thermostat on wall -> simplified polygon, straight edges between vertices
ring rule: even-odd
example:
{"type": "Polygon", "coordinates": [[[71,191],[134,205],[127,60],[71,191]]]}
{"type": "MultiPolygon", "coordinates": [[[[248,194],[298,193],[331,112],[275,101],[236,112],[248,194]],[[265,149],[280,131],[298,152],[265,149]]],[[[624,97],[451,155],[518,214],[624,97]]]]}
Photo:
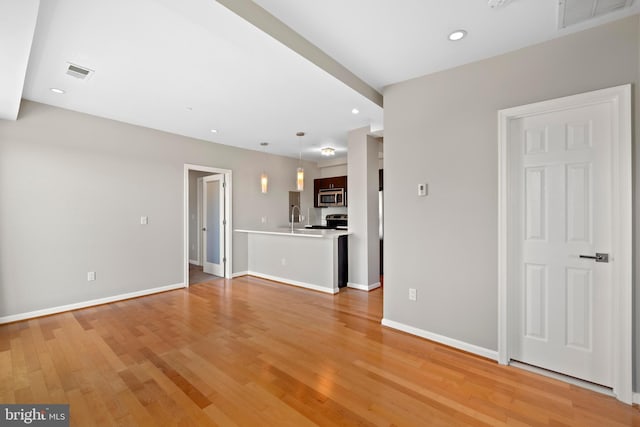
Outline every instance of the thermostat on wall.
{"type": "Polygon", "coordinates": [[[428,187],[426,183],[421,183],[423,184],[418,184],[418,196],[426,196],[427,194],[427,189],[428,187]]]}

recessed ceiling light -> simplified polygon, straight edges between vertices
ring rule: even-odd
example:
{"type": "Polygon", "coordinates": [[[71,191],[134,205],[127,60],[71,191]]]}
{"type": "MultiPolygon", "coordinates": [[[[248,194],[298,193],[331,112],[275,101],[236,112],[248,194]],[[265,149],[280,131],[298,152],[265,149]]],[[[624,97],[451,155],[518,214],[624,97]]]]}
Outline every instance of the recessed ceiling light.
{"type": "Polygon", "coordinates": [[[64,90],[57,88],[50,88],[50,92],[51,91],[58,94],[64,94],[65,92],[64,90]]]}
{"type": "Polygon", "coordinates": [[[463,39],[467,34],[468,33],[464,30],[457,30],[450,33],[450,35],[448,37],[450,41],[458,41],[463,39]]]}
{"type": "Polygon", "coordinates": [[[352,109],[352,114],[356,115],[359,114],[359,110],[357,108],[353,108],[355,109],[352,109]]]}
{"type": "Polygon", "coordinates": [[[320,150],[322,155],[325,156],[331,156],[335,155],[335,149],[330,147],[325,147],[320,150]]]}
{"type": "Polygon", "coordinates": [[[215,133],[214,134],[218,132],[218,130],[216,129],[211,129],[211,133],[215,133]]]}

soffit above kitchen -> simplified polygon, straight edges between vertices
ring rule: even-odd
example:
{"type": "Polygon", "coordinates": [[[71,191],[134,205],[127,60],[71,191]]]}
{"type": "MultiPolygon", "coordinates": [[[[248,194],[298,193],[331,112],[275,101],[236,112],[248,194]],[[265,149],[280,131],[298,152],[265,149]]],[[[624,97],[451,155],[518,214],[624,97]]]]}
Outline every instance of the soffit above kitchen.
{"type": "Polygon", "coordinates": [[[349,130],[366,126],[381,127],[383,119],[382,107],[217,2],[210,0],[94,0],[41,0],[25,83],[23,98],[71,110],[213,142],[261,151],[260,142],[269,142],[267,153],[298,158],[301,142],[303,160],[321,160],[320,148],[328,146],[335,148],[337,157],[346,155],[346,137],[349,130]],[[301,141],[295,135],[299,130],[307,133],[301,141]],[[69,72],[70,67],[88,72],[69,72]]]}
{"type": "Polygon", "coordinates": [[[469,63],[518,49],[599,25],[640,12],[640,1],[636,0],[404,0],[400,1],[378,0],[254,0],[261,6],[379,91],[391,84],[469,63]],[[468,35],[459,42],[448,41],[448,34],[457,29],[464,29],[468,35]]]}

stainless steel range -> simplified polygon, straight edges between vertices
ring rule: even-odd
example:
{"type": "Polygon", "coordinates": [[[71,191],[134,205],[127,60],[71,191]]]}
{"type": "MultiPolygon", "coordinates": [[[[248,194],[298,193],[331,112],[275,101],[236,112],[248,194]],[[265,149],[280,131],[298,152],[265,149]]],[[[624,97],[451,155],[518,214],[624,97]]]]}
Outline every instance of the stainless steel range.
{"type": "Polygon", "coordinates": [[[348,214],[327,214],[325,220],[326,218],[326,225],[309,225],[305,228],[322,229],[327,229],[348,230],[348,214]]]}

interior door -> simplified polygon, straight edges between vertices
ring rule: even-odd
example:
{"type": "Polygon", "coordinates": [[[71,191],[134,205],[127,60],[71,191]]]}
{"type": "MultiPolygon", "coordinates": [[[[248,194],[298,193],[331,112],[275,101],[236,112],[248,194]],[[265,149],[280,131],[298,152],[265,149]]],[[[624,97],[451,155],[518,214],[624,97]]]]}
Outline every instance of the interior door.
{"type": "Polygon", "coordinates": [[[225,257],[225,219],[224,174],[219,174],[203,177],[203,184],[203,269],[206,273],[224,277],[225,257]]]}
{"type": "Polygon", "coordinates": [[[508,135],[511,146],[509,189],[513,215],[511,219],[512,239],[509,258],[512,274],[509,278],[512,298],[510,304],[510,354],[512,359],[609,387],[613,384],[612,359],[612,269],[606,258],[612,247],[611,193],[612,189],[611,164],[612,112],[609,102],[512,120],[508,135]],[[604,254],[596,259],[596,253],[604,254]]]}

